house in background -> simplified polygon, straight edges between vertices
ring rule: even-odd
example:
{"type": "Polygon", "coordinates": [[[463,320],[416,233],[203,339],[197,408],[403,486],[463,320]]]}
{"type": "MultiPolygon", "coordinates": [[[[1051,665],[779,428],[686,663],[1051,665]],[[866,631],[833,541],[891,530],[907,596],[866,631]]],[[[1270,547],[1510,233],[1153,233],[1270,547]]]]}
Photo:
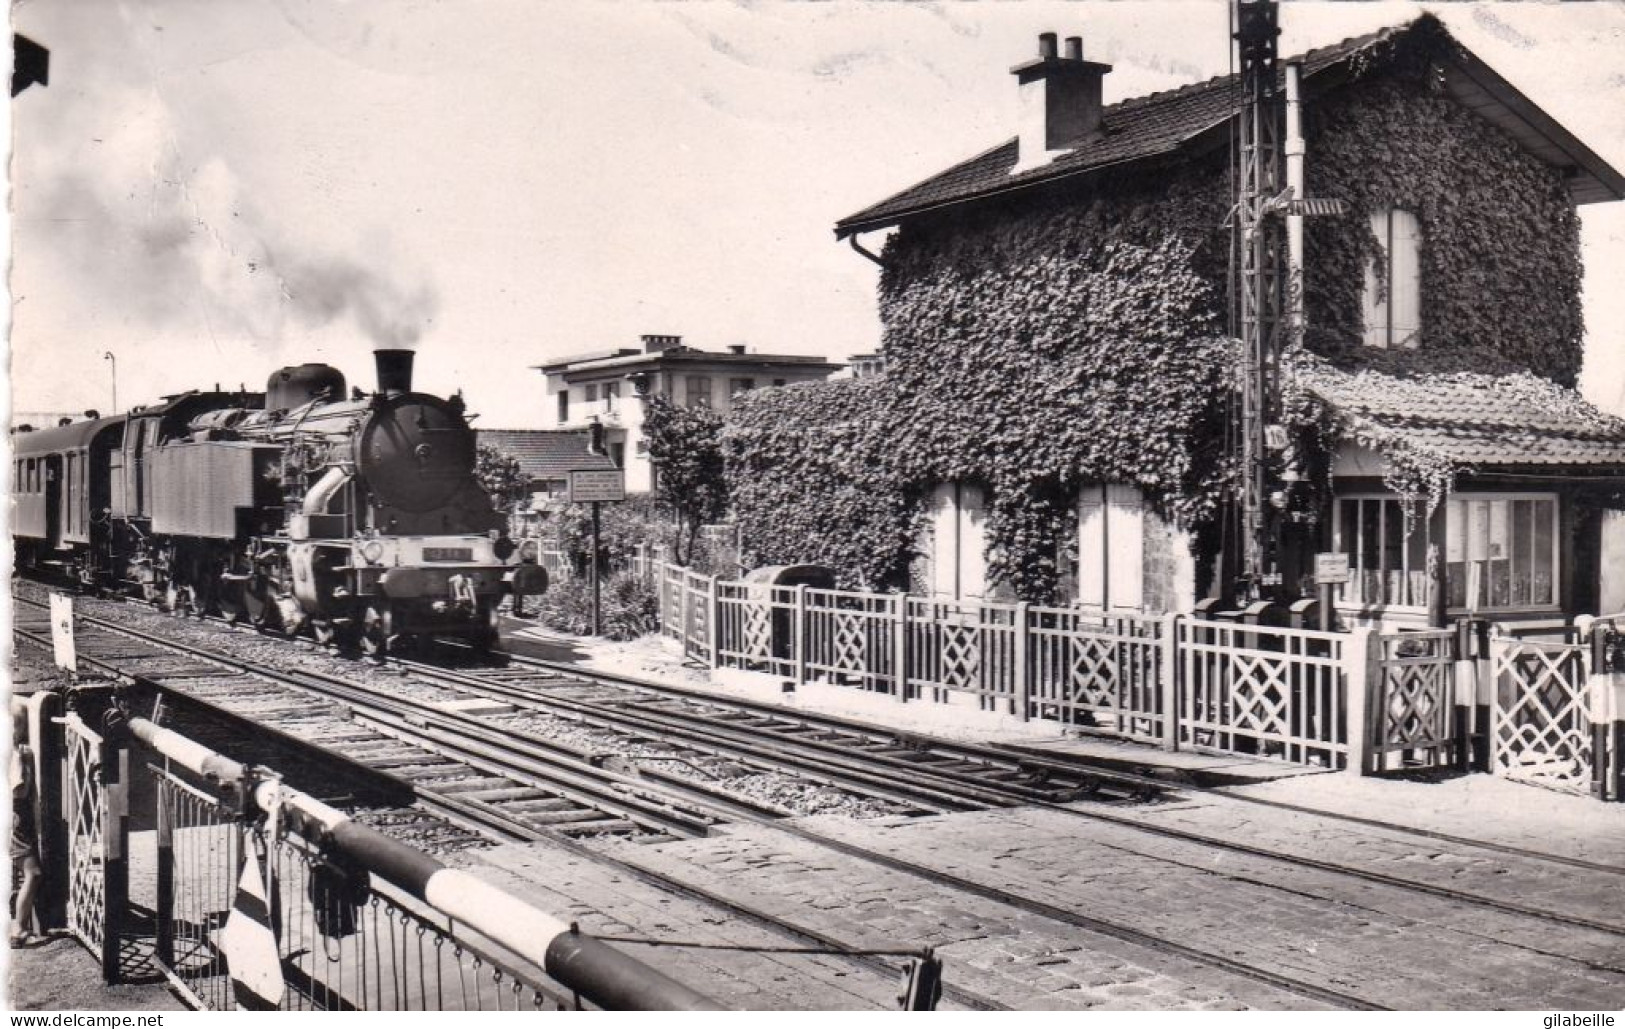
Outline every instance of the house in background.
{"type": "Polygon", "coordinates": [[[866,378],[882,374],[885,369],[884,355],[877,353],[865,353],[861,354],[850,355],[847,360],[847,375],[852,378],[866,378]]]}
{"type": "MultiPolygon", "coordinates": [[[[1344,621],[1427,624],[1470,613],[1540,631],[1577,614],[1625,606],[1602,581],[1601,568],[1625,566],[1617,515],[1625,500],[1625,422],[1594,409],[1574,391],[1582,352],[1578,205],[1625,198],[1625,178],[1427,16],[1281,61],[1300,69],[1308,197],[1342,200],[1344,213],[1308,220],[1302,268],[1307,327],[1285,375],[1299,402],[1278,505],[1297,559],[1286,560],[1285,581],[1297,586],[1317,550],[1347,553],[1353,576],[1335,599],[1344,621]]],[[[888,382],[901,391],[940,391],[943,417],[966,410],[957,465],[972,470],[956,480],[922,483],[925,511],[911,579],[916,592],[973,597],[988,595],[990,477],[1026,475],[1020,451],[983,461],[1020,420],[1058,411],[1074,425],[1120,442],[1044,468],[1042,485],[1073,484],[1074,538],[1054,540],[1072,599],[1095,607],[1185,611],[1220,578],[1216,548],[1201,541],[1203,526],[1168,516],[1181,498],[1154,491],[1136,471],[1205,460],[1193,439],[1132,440],[1141,407],[1182,386],[1178,339],[1145,334],[1138,349],[1165,370],[1136,369],[1132,334],[1163,290],[1220,335],[1226,320],[1230,143],[1240,91],[1233,75],[1106,106],[1101,88],[1110,66],[1084,59],[1081,39],[1069,39],[1064,57],[1047,34],[1036,58],[1013,69],[1023,108],[1017,136],[837,223],[837,237],[888,230],[880,299],[888,382]],[[997,368],[990,353],[1032,380],[1030,395],[1002,392],[991,378],[942,376],[940,368],[997,368]],[[1127,300],[1112,292],[1113,278],[1147,287],[1127,300]]],[[[1204,515],[1212,539],[1223,510],[1204,515]]]]}
{"type": "Polygon", "coordinates": [[[586,430],[539,430],[477,429],[476,444],[491,447],[517,460],[528,483],[530,501],[527,509],[516,513],[520,528],[533,534],[546,502],[561,497],[566,491],[569,472],[577,470],[606,470],[618,467],[608,455],[594,452],[590,449],[590,433],[586,430]]]}
{"type": "Polygon", "coordinates": [[[545,415],[557,429],[584,432],[594,421],[604,425],[606,450],[616,466],[625,469],[628,493],[647,493],[655,483],[643,427],[643,400],[660,394],[682,405],[708,407],[725,415],[735,394],[764,387],[789,385],[825,379],[843,367],[814,356],[751,353],[741,344],[720,352],[706,351],[683,345],[680,335],[642,335],[640,347],[576,355],[535,367],[545,375],[545,415]]]}

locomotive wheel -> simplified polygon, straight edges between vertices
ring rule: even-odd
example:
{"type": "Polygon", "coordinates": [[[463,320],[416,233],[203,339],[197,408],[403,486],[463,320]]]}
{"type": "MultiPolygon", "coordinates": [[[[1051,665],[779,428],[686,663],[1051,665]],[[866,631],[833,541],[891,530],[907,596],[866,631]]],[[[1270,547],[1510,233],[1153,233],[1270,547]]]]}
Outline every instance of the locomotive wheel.
{"type": "Polygon", "coordinates": [[[377,607],[368,607],[362,621],[359,642],[362,653],[371,660],[380,661],[388,654],[391,622],[387,609],[381,612],[377,607]]]}
{"type": "Polygon", "coordinates": [[[246,585],[241,592],[243,612],[250,624],[257,629],[263,630],[274,626],[275,608],[269,595],[262,589],[246,585]]]}
{"type": "Polygon", "coordinates": [[[330,622],[324,619],[313,619],[310,624],[313,637],[318,644],[324,647],[331,647],[338,635],[335,626],[330,622]]]}
{"type": "Polygon", "coordinates": [[[233,585],[224,585],[220,591],[218,597],[218,605],[222,615],[230,625],[235,625],[242,621],[246,615],[246,606],[242,599],[240,589],[233,585]]]}
{"type": "Polygon", "coordinates": [[[494,606],[482,603],[476,617],[475,628],[469,638],[470,645],[475,655],[482,658],[488,656],[500,638],[500,622],[498,609],[494,606]]]}

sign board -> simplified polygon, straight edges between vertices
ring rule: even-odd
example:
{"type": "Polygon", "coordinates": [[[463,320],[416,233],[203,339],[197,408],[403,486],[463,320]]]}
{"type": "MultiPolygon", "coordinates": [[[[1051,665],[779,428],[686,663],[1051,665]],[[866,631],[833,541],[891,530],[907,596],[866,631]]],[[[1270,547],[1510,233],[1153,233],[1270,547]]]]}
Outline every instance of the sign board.
{"type": "Polygon", "coordinates": [[[51,626],[55,666],[70,672],[77,672],[73,617],[73,602],[71,597],[65,594],[51,593],[50,598],[51,626]]]}
{"type": "Polygon", "coordinates": [[[1317,553],[1315,565],[1315,579],[1318,584],[1323,585],[1348,583],[1351,579],[1349,554],[1345,553],[1317,553]]]}
{"type": "Polygon", "coordinates": [[[625,500],[625,484],[624,471],[619,469],[601,470],[573,470],[568,472],[568,502],[573,503],[598,502],[617,502],[625,500]]]}

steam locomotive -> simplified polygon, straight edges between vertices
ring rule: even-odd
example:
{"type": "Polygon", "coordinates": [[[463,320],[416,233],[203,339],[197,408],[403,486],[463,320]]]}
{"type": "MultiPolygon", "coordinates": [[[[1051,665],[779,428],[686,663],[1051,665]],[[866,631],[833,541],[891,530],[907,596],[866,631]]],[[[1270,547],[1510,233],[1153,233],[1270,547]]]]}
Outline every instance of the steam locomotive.
{"type": "Polygon", "coordinates": [[[504,520],[475,477],[476,446],[460,394],[445,399],[411,391],[412,351],[377,350],[377,392],[347,391],[343,373],[322,363],[282,368],[271,375],[265,393],[191,391],[116,417],[100,418],[13,435],[17,567],[55,565],[84,583],[121,587],[178,613],[217,613],[293,634],[308,629],[319,641],[349,642],[376,656],[400,640],[450,634],[485,648],[495,639],[500,597],[539,594],[548,586],[533,540],[517,544],[504,534],[504,520]]]}

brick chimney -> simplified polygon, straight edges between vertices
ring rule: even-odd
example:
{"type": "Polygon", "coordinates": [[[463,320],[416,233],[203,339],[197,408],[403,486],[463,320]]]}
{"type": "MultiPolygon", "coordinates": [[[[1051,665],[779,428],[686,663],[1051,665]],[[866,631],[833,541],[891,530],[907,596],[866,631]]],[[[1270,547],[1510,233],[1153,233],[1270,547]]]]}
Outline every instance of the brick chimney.
{"type": "Polygon", "coordinates": [[[1041,166],[1099,136],[1102,116],[1102,79],[1112,66],[1083,60],[1082,37],[1067,38],[1065,57],[1058,55],[1056,34],[1044,33],[1039,36],[1039,58],[1011,68],[1018,80],[1020,103],[1018,158],[1014,173],[1041,166]]]}
{"type": "Polygon", "coordinates": [[[657,353],[667,350],[676,348],[681,346],[681,335],[674,335],[643,334],[640,338],[643,345],[644,353],[649,354],[657,353]]]}

